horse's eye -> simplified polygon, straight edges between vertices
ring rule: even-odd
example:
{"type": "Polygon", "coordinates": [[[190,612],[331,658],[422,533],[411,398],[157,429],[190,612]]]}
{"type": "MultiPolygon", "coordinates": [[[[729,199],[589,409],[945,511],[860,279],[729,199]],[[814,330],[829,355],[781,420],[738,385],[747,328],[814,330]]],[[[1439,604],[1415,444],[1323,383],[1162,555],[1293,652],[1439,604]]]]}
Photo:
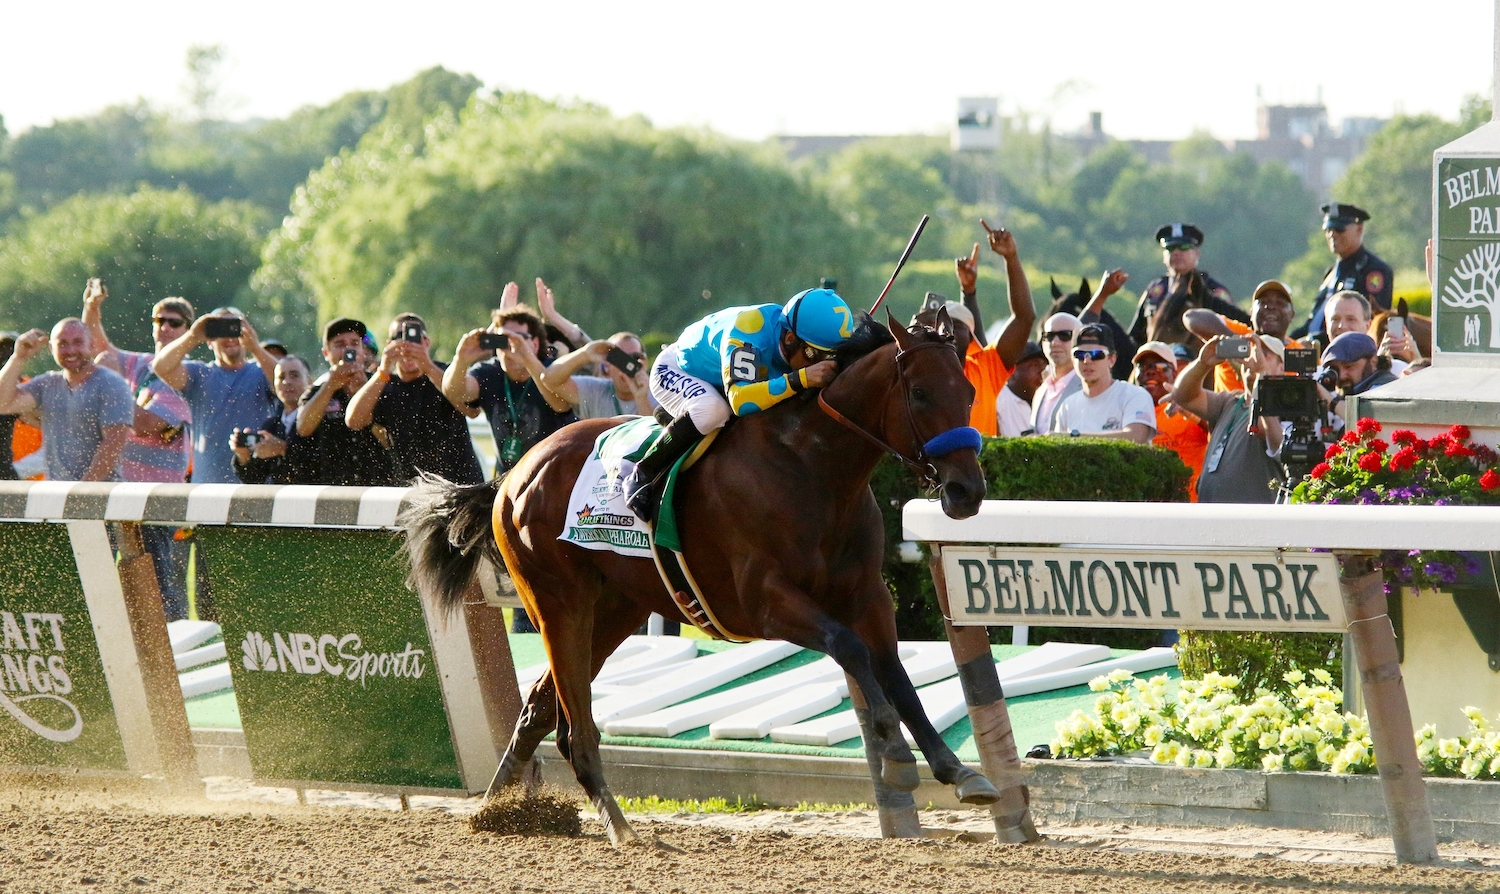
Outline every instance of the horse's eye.
{"type": "Polygon", "coordinates": [[[915,401],[924,402],[928,399],[928,393],[925,389],[919,388],[914,388],[912,391],[912,396],[915,401]]]}

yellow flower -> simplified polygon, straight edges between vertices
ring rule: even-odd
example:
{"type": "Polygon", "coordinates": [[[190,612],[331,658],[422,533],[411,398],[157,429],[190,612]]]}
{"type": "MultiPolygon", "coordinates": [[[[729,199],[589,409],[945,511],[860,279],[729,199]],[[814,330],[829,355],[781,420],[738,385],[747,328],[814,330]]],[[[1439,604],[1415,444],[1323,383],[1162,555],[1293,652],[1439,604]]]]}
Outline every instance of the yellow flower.
{"type": "Polygon", "coordinates": [[[1270,753],[1262,756],[1262,768],[1266,771],[1279,771],[1283,770],[1285,761],[1285,755],[1278,753],[1270,753]]]}
{"type": "Polygon", "coordinates": [[[1145,745],[1149,747],[1154,747],[1162,742],[1164,732],[1162,727],[1158,724],[1152,724],[1146,728],[1143,734],[1143,740],[1145,745]]]}
{"type": "Polygon", "coordinates": [[[1463,751],[1458,739],[1444,739],[1439,741],[1437,748],[1438,755],[1446,760],[1454,760],[1458,758],[1462,755],[1463,751]]]}
{"type": "Polygon", "coordinates": [[[1283,674],[1283,680],[1288,683],[1296,685],[1303,682],[1305,678],[1304,672],[1298,670],[1293,670],[1283,674]]]}
{"type": "Polygon", "coordinates": [[[1311,672],[1314,678],[1320,683],[1329,686],[1332,682],[1332,676],[1327,670],[1320,668],[1314,668],[1311,672]]]}
{"type": "Polygon", "coordinates": [[[1108,677],[1104,676],[1098,676],[1089,681],[1089,688],[1093,691],[1104,691],[1110,688],[1110,681],[1108,677]]]}
{"type": "Polygon", "coordinates": [[[1237,756],[1233,748],[1229,744],[1224,744],[1214,751],[1213,755],[1215,763],[1221,768],[1231,768],[1235,764],[1237,756]]]}
{"type": "Polygon", "coordinates": [[[1197,768],[1212,768],[1215,759],[1213,753],[1206,750],[1198,750],[1193,753],[1193,765],[1197,768]]]}
{"type": "Polygon", "coordinates": [[[1120,683],[1132,679],[1133,673],[1123,668],[1117,668],[1108,675],[1109,682],[1114,683],[1120,683]]]}
{"type": "Polygon", "coordinates": [[[1269,749],[1279,744],[1279,737],[1274,731],[1266,731],[1260,735],[1257,741],[1258,747],[1262,749],[1269,749]]]}

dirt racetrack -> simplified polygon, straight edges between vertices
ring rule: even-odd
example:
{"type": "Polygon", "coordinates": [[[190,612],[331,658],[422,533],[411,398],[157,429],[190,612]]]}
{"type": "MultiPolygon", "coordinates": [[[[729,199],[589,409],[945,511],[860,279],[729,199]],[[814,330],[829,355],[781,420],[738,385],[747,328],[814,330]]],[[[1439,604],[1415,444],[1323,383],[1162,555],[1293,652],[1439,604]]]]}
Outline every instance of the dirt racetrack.
{"type": "Polygon", "coordinates": [[[799,892],[1028,892],[1173,892],[1317,891],[1358,892],[1500,890],[1500,872],[1487,868],[1398,866],[1388,861],[1330,864],[1185,852],[1139,852],[1068,838],[1028,847],[1001,846],[956,838],[897,841],[765,829],[778,817],[759,816],[759,827],[750,829],[704,824],[636,823],[648,845],[617,852],[602,839],[597,823],[585,822],[583,838],[526,838],[469,832],[465,818],[442,810],[383,811],[370,809],[170,798],[111,787],[87,791],[8,781],[0,786],[0,894],[73,891],[292,892],[496,891],[503,892],[734,892],[740,894],[799,892]]]}

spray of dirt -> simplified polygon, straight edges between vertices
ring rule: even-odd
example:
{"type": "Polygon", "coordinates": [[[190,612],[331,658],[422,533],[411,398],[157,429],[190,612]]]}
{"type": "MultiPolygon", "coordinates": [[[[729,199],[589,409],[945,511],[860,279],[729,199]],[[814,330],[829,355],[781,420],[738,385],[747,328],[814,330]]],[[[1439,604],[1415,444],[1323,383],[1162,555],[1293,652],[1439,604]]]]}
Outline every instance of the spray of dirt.
{"type": "Polygon", "coordinates": [[[525,836],[547,835],[577,837],[582,831],[578,801],[557,789],[546,785],[530,795],[520,786],[506,788],[498,795],[487,800],[469,820],[469,826],[472,831],[525,836]]]}

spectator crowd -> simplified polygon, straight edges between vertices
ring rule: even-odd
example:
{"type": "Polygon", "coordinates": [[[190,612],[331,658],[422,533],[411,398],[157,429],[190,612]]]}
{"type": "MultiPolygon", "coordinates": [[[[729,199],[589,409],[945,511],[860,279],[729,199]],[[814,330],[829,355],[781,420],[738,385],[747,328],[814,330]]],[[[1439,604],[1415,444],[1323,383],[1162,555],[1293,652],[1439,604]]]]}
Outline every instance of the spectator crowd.
{"type": "MultiPolygon", "coordinates": [[[[434,357],[425,319],[415,312],[399,313],[383,329],[383,346],[365,321],[339,317],[322,328],[320,358],[291,356],[278,340],[263,338],[247,315],[231,306],[198,315],[186,297],[164,297],[151,308],[151,353],[116,348],[102,322],[108,289],[96,278],[85,285],[80,316],[0,340],[0,479],[395,486],[428,472],[462,484],[505,473],[536,443],[576,419],[654,413],[649,361],[640,336],[625,331],[597,341],[559,313],[552,290],[538,277],[535,307],[520,302],[517,284],[507,284],[487,326],[465,333],[448,363],[434,357]],[[483,413],[494,438],[496,463],[485,470],[470,436],[469,421],[483,413]],[[58,368],[27,378],[24,370],[46,348],[58,368]]],[[[1327,413],[1321,427],[1336,432],[1342,399],[1420,370],[1426,364],[1409,328],[1377,326],[1374,315],[1391,310],[1391,269],[1362,246],[1366,212],[1348,204],[1323,206],[1332,265],[1299,326],[1291,289],[1274,279],[1258,285],[1245,312],[1224,286],[1198,267],[1204,233],[1190,223],[1169,223],[1156,232],[1166,272],[1145,287],[1126,326],[1104,308],[1129,279],[1122,270],[1106,271],[1096,292],[1084,280],[1077,293],[1063,294],[1054,282],[1052,307],[1037,314],[1013,234],[982,222],[989,247],[1005,264],[1010,316],[988,340],[977,297],[980,244],[955,264],[961,301],[929,293],[912,324],[932,323],[945,307],[975,396],[970,423],[987,437],[1113,437],[1174,450],[1193,471],[1193,497],[1206,502],[1271,502],[1287,473],[1279,454],[1291,423],[1259,412],[1254,397],[1259,380],[1285,375],[1288,347],[1317,350],[1316,388],[1327,413]]],[[[183,532],[147,525],[146,536],[170,619],[187,615],[183,532]]],[[[207,587],[199,557],[200,603],[207,587]]]]}

